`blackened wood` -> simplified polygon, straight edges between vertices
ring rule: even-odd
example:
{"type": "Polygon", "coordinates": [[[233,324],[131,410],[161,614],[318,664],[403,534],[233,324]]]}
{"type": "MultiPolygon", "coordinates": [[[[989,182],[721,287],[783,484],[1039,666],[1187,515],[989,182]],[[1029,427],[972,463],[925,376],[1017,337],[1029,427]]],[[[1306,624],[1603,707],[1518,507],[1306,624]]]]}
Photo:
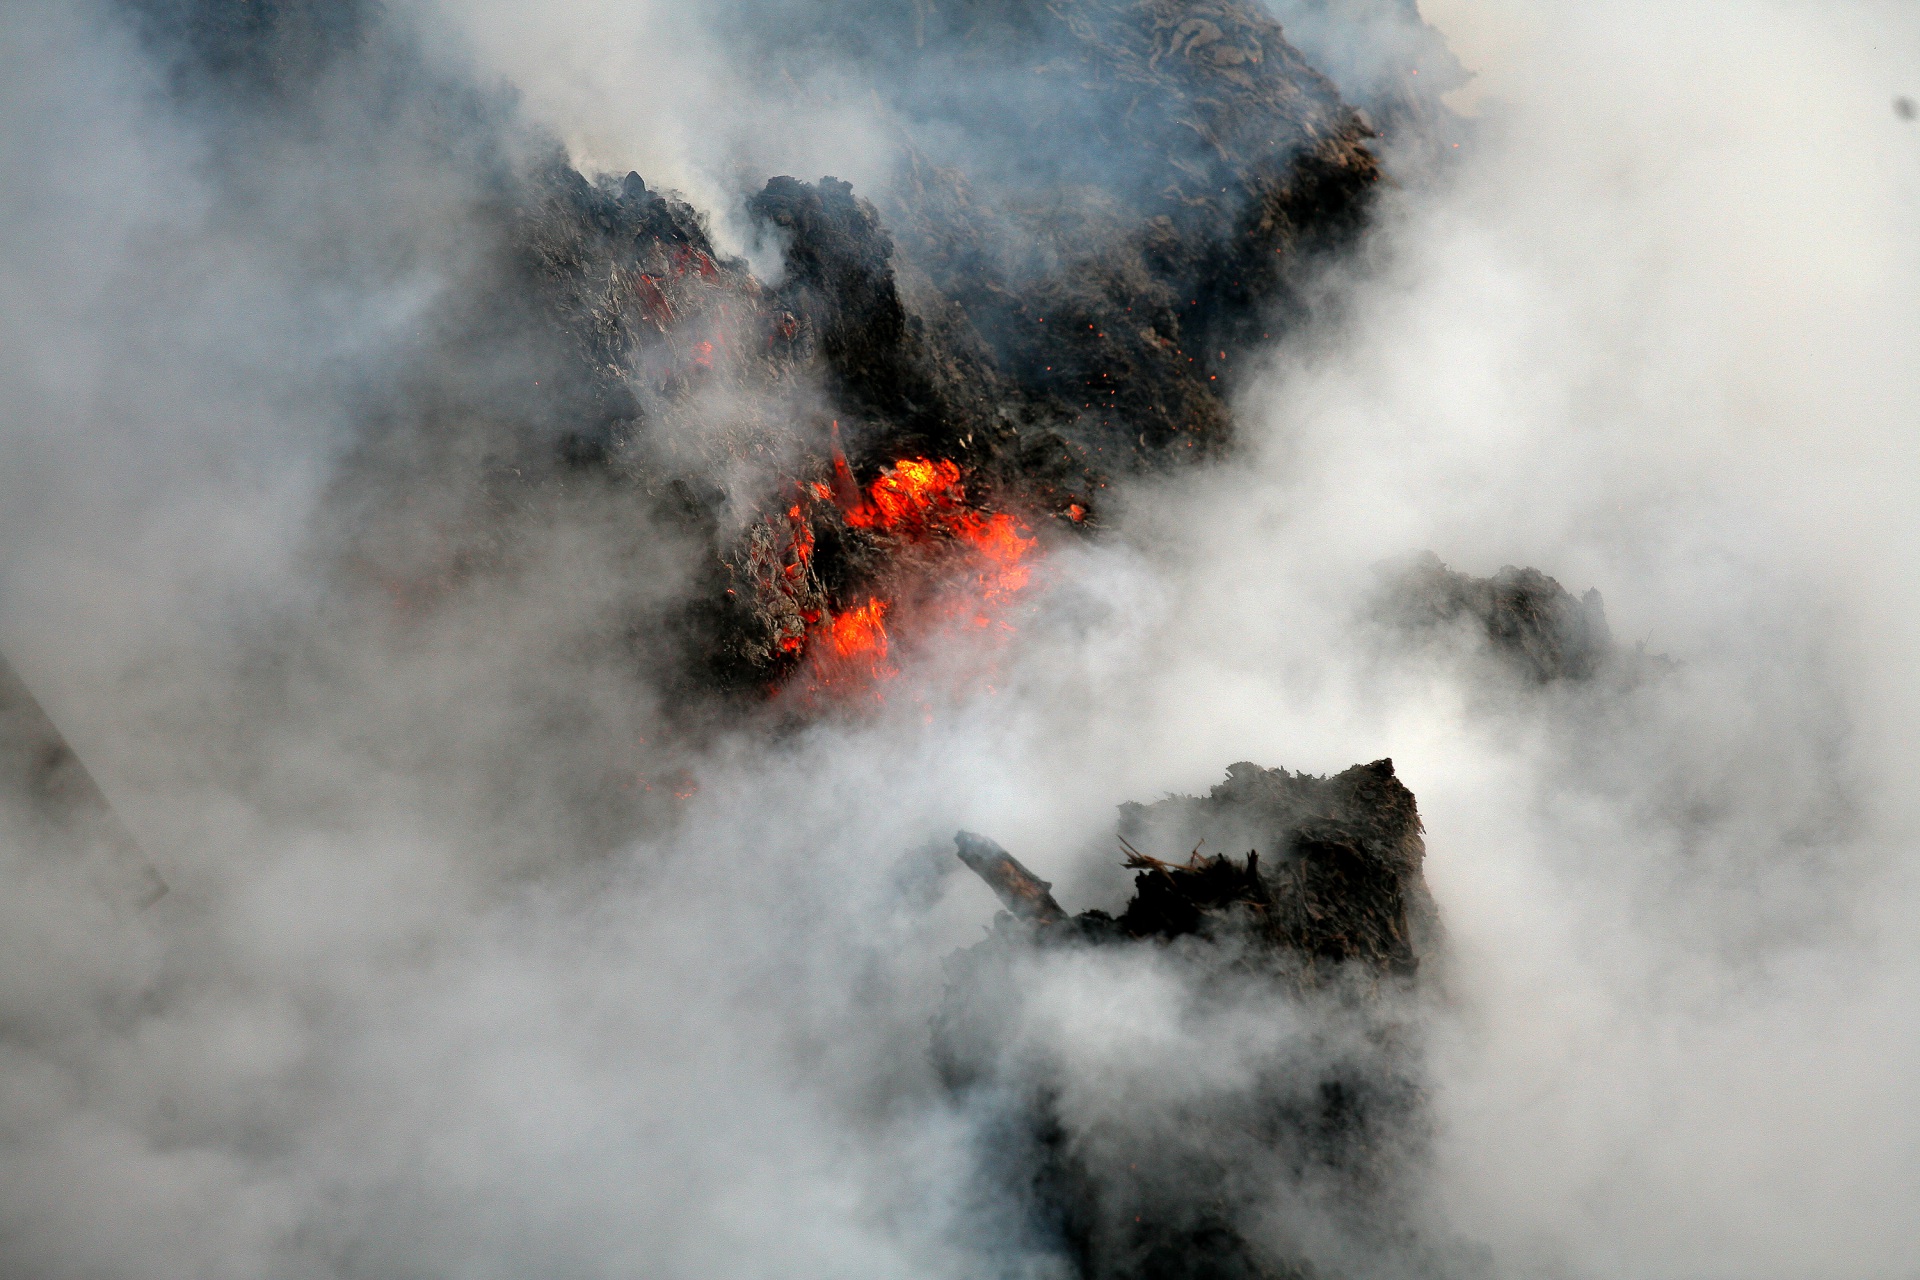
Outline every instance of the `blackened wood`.
{"type": "Polygon", "coordinates": [[[959,858],[991,887],[1009,911],[1016,916],[1045,926],[1066,920],[1066,914],[1050,893],[1051,884],[1037,877],[994,840],[961,830],[955,837],[959,858]]]}

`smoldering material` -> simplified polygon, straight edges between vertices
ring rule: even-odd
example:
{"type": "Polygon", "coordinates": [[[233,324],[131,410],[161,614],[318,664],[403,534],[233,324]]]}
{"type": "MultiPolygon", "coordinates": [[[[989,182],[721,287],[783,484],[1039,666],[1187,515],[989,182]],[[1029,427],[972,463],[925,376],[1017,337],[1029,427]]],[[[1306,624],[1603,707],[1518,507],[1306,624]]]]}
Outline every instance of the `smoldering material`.
{"type": "Polygon", "coordinates": [[[1406,562],[1381,566],[1379,589],[1370,611],[1373,618],[1409,642],[1430,639],[1436,632],[1463,625],[1477,632],[1487,651],[1519,674],[1540,684],[1556,680],[1587,680],[1601,674],[1629,680],[1671,667],[1671,660],[1646,652],[1644,641],[1629,652],[1614,642],[1599,591],[1591,587],[1577,599],[1554,579],[1536,569],[1505,566],[1485,580],[1452,570],[1429,551],[1406,562]]]}
{"type": "MultiPolygon", "coordinates": [[[[168,797],[180,894],[159,922],[155,972],[113,976],[114,1009],[151,1009],[56,1046],[28,1038],[17,1057],[46,1083],[125,1034],[211,1047],[206,1021],[233,1018],[231,1049],[200,1085],[166,1066],[112,1088],[123,1114],[55,1113],[21,1144],[29,1160],[82,1168],[88,1186],[150,1176],[186,1223],[152,1255],[172,1269],[365,1271],[511,1266],[520,1252],[579,1261],[603,1244],[567,1245],[565,1228],[517,1246],[492,1231],[424,1247],[417,1226],[442,1211],[444,1184],[409,1177],[411,1125],[384,1136],[357,1120],[351,1097],[389,1118],[421,1104],[407,1026],[427,1027],[452,1093],[487,1092],[495,1058],[458,1068],[461,1014],[387,966],[441,974],[445,949],[518,947],[515,915],[608,871],[593,859],[641,831],[664,840],[695,806],[688,747],[726,731],[698,696],[731,661],[763,680],[772,666],[731,634],[701,633],[698,603],[713,601],[785,482],[870,485],[880,464],[914,449],[965,461],[976,493],[1072,524],[1095,524],[1105,472],[1088,456],[1112,445],[1121,471],[1156,464],[1170,441],[1124,430],[1112,404],[1091,416],[1015,366],[1111,356],[1108,393],[1176,394],[1201,408],[1166,420],[1225,444],[1225,400],[1206,361],[1167,347],[1174,335],[1240,352],[1296,251],[1352,233],[1373,172],[1359,123],[1269,29],[1265,99],[1215,201],[1134,191],[1104,240],[1137,292],[1050,300],[1090,332],[1014,334],[921,286],[918,310],[904,302],[878,211],[841,182],[774,179],[751,207],[783,240],[786,267],[770,285],[718,250],[698,213],[639,179],[589,181],[493,95],[426,61],[378,13],[358,6],[139,5],[133,25],[192,141],[211,221],[168,242],[165,263],[201,258],[240,404],[253,412],[295,392],[324,438],[297,442],[318,471],[286,594],[264,593],[216,649],[164,651],[132,693],[204,735],[205,755],[147,761],[149,793],[168,797]],[[317,350],[242,341],[260,317],[318,337],[317,350]],[[176,1147],[204,1160],[191,1187],[160,1174],[176,1147]],[[1155,334],[1121,324],[1129,299],[1165,310],[1155,334]],[[1157,365],[1129,380],[1122,345],[1139,341],[1162,353],[1157,365]],[[828,456],[821,418],[842,416],[852,462],[828,456]],[[242,993],[258,982],[286,992],[290,1008],[253,1006],[242,993]],[[289,910],[286,893],[331,905],[325,924],[289,910]],[[141,1150],[119,1162],[93,1147],[95,1131],[141,1150]],[[336,926],[367,930],[338,957],[324,941],[336,926]],[[373,1004],[341,998],[360,981],[380,983],[373,1004]],[[223,936],[217,921],[238,918],[262,932],[223,936]],[[206,839],[208,796],[226,829],[206,839]]],[[[832,1219],[823,1248],[960,1268],[975,1249],[970,1231],[875,1232],[832,1219]]],[[[858,1131],[903,1106],[934,1152],[959,1161],[926,1068],[889,1082],[860,1064],[887,1105],[849,1109],[858,1131]]],[[[65,1250],[51,1231],[21,1246],[22,1264],[47,1273],[133,1256],[111,1238],[65,1250]]],[[[1177,100],[1230,64],[1211,53],[1161,72],[1157,89],[1177,100]]],[[[744,1087],[769,1129],[800,1123],[816,1103],[768,1107],[758,1082],[744,1087]]],[[[843,543],[858,543],[844,491],[819,516],[843,543]]],[[[944,1176],[895,1209],[933,1220],[944,1176]]],[[[1121,23],[1095,49],[1110,60],[1147,37],[1121,23]]],[[[826,954],[854,962],[879,941],[858,930],[826,954]]],[[[577,959],[618,969],[600,925],[577,959]]],[[[936,948],[878,963],[911,980],[936,948]]],[[[519,967],[471,969],[473,999],[519,967]]],[[[861,569],[852,553],[824,567],[823,589],[861,569]]],[[[919,232],[965,236],[968,216],[955,212],[919,232]]],[[[636,1151],[647,1121],[632,1112],[615,1126],[636,1151]]],[[[784,1052],[750,1053],[780,1077],[784,1052]]],[[[1032,288],[1076,279],[1072,264],[1032,288]]]]}
{"type": "MultiPolygon", "coordinates": [[[[1075,145],[1089,172],[1005,173],[1008,148],[975,139],[952,154],[912,147],[876,207],[839,179],[770,178],[743,206],[758,236],[781,246],[777,285],[718,251],[700,211],[651,190],[642,174],[591,182],[553,154],[510,183],[518,210],[492,290],[462,304],[493,327],[534,307],[547,321],[511,331],[519,386],[492,396],[491,415],[512,404],[526,421],[501,420],[467,533],[441,525],[426,576],[447,582],[484,563],[530,495],[566,483],[537,452],[545,443],[587,484],[609,483],[710,542],[697,604],[684,616],[636,623],[703,682],[756,691],[794,676],[839,615],[910,590],[882,580],[903,557],[848,520],[849,494],[824,502],[842,441],[854,491],[903,460],[958,464],[972,503],[1066,535],[1098,524],[1109,476],[1204,460],[1231,445],[1227,399],[1250,352],[1303,308],[1292,285],[1307,259],[1353,238],[1378,175],[1366,127],[1260,12],[1234,4],[1133,11],[1095,3],[1068,15],[1026,5],[943,10],[936,28],[916,32],[862,20],[857,33],[814,11],[794,50],[828,42],[903,98],[899,111],[961,130],[982,111],[1041,136],[1039,113],[1063,103],[1107,123],[1075,145]],[[1025,85],[1013,117],[1004,96],[975,96],[1001,82],[1025,85]],[[973,86],[960,100],[911,96],[937,85],[973,86]]],[[[447,445],[425,424],[393,430],[370,460],[376,484],[413,489],[394,457],[403,448],[429,468],[447,445]]],[[[417,560],[399,547],[353,551],[360,560],[417,560]]],[[[435,394],[471,398],[465,382],[435,394]]],[[[455,448],[476,450],[470,427],[455,448]]]]}
{"type": "Polygon", "coordinates": [[[1079,1276],[1278,1276],[1331,1271],[1447,1273],[1456,1245],[1425,1240],[1408,1190],[1419,1181],[1426,1126],[1418,1034],[1411,1016],[1421,961],[1437,954],[1439,922],[1421,870],[1424,854],[1417,805],[1385,759],[1323,779],[1236,763],[1209,795],[1122,806],[1119,837],[1135,876],[1133,897],[1118,916],[1094,909],[1069,918],[1010,854],[970,832],[957,836],[960,857],[1008,903],[990,938],[953,958],[934,1033],[934,1052],[947,1085],[990,1116],[982,1161],[999,1194],[1025,1206],[1027,1232],[1066,1255],[1079,1276]],[[1100,965],[1142,968],[1179,991],[1177,1020],[1239,1017],[1264,1026],[1241,1062],[1154,1062],[1163,1045],[1120,1042],[1089,1063],[1073,1045],[1052,1042],[1043,1007],[1058,987],[1092,1003],[1156,999],[1100,965]],[[1134,1078],[1111,1085],[1089,1113],[1075,1072],[1093,1065],[1134,1078]],[[1148,1082],[1140,1065],[1117,1067],[1136,1052],[1183,1081],[1148,1082]],[[1134,846],[1193,848],[1188,859],[1172,862],[1141,852],[1134,846]],[[1246,851],[1243,858],[1198,852],[1206,844],[1246,851]]]}
{"type": "MultiPolygon", "coordinates": [[[[1912,977],[1900,804],[1903,622],[1901,469],[1875,433],[1901,414],[1909,317],[1869,282],[1911,295],[1895,217],[1905,162],[1872,130],[1899,79],[1868,50],[1895,48],[1905,17],[1861,37],[1782,12],[1604,7],[1546,12],[1513,54],[1474,48],[1495,92],[1463,185],[1392,213],[1343,324],[1249,385],[1242,462],[1132,503],[1115,544],[1064,544],[1084,606],[1008,673],[999,696],[933,733],[801,733],[772,759],[724,739],[691,780],[653,766],[654,719],[604,635],[602,543],[544,507],[510,572],[425,629],[373,625],[379,658],[332,612],[321,654],[284,662],[274,649],[324,577],[277,553],[311,508],[299,483],[259,496],[245,484],[357,438],[347,390],[375,392],[428,308],[360,254],[403,207],[464,252],[470,206],[435,204],[453,165],[396,163],[410,183],[350,182],[317,151],[264,149],[251,215],[193,230],[204,157],[167,125],[119,149],[78,128],[52,154],[110,156],[103,170],[151,201],[82,199],[103,169],[63,166],[60,236],[9,187],[9,305],[83,321],[119,380],[77,360],[39,403],[76,406],[68,439],[18,447],[14,600],[8,646],[173,882],[160,955],[135,933],[89,928],[67,896],[14,897],[9,990],[9,1264],[25,1274],[482,1274],[496,1270],[976,1274],[1005,1225],[955,1193],[974,1172],[968,1116],[945,1109],[920,1057],[939,976],[902,957],[940,954],[974,931],[987,891],[902,915],[868,877],[925,834],[900,811],[997,833],[1078,904],[1114,856],[1067,854],[1124,797],[1201,787],[1239,755],[1326,771],[1391,752],[1432,826],[1430,872],[1459,947],[1462,1019],[1437,1023],[1441,1172],[1430,1184],[1514,1272],[1898,1274],[1911,1159],[1900,1111],[1912,977]],[[1614,630],[1685,657],[1686,671],[1595,715],[1588,682],[1549,681],[1487,715],[1445,653],[1388,674],[1349,666],[1346,625],[1370,562],[1420,545],[1476,575],[1523,563],[1605,591],[1614,630]],[[664,837],[602,879],[577,866],[577,785],[657,801],[664,837]],[[191,396],[232,368],[251,372],[258,397],[191,396]],[[121,244],[115,220],[190,234],[121,244]],[[160,1001],[97,1002],[128,982],[160,1001]]],[[[1168,992],[1153,970],[1097,965],[1046,1007],[1090,1067],[1151,1018],[1105,1023],[1093,992],[1168,992]]],[[[1289,1024],[1211,1022],[1176,1063],[1233,1063],[1236,1039],[1289,1024]]],[[[617,579],[667,583],[697,558],[690,548],[617,579]]],[[[632,508],[583,503],[625,537],[632,508]]],[[[850,174],[837,160],[757,171],[850,174]]]]}

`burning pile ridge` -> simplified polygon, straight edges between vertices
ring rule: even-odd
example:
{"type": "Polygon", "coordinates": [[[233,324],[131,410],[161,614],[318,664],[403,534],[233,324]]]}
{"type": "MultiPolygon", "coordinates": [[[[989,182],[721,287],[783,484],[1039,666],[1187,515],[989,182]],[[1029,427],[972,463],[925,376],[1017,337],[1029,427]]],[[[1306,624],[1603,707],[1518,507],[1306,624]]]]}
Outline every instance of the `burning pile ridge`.
{"type": "MultiPolygon", "coordinates": [[[[784,247],[780,273],[766,281],[715,247],[703,212],[633,175],[589,179],[553,149],[531,148],[507,101],[417,70],[360,0],[125,0],[178,79],[245,111],[295,118],[332,75],[362,75],[370,84],[431,83],[437,119],[467,118],[474,134],[434,135],[438,161],[470,176],[481,250],[368,420],[324,518],[334,563],[409,617],[518,562],[527,544],[599,493],[632,503],[637,525],[686,538],[700,571],[691,605],[666,604],[629,584],[609,584],[607,609],[624,617],[648,681],[693,704],[809,683],[814,655],[850,646],[887,668],[910,614],[945,618],[913,604],[978,571],[982,540],[954,559],[924,554],[929,544],[969,543],[967,520],[981,520],[1000,552],[1030,567],[1052,541],[1098,530],[1110,478],[1216,457],[1233,443],[1229,398],[1253,352],[1305,312],[1292,284],[1307,257],[1344,244],[1361,228],[1380,173],[1373,126],[1290,41],[1265,8],[1245,0],[981,0],[855,10],[793,2],[754,6],[733,35],[741,56],[769,69],[765,92],[804,111],[841,92],[878,105],[905,141],[896,173],[863,199],[845,181],[774,176],[744,203],[748,219],[784,247]],[[847,491],[824,503],[806,495],[837,466],[829,424],[838,421],[852,492],[919,462],[956,469],[964,511],[930,540],[881,535],[849,521],[847,491]]],[[[1390,128],[1434,129],[1449,77],[1435,64],[1372,107],[1390,128]]],[[[987,585],[989,630],[1013,624],[999,604],[1016,589],[987,585]]]]}
{"type": "Polygon", "coordinates": [[[919,607],[971,577],[983,630],[1010,625],[1003,608],[1049,540],[1097,529],[1109,477],[1215,456],[1232,442],[1228,398],[1247,354],[1288,318],[1291,274],[1305,255],[1355,232],[1379,173],[1366,124],[1253,5],[1161,2],[1151,5],[947,5],[908,40],[897,15],[873,18],[844,48],[904,118],[972,117],[978,102],[930,99],[916,86],[957,73],[1046,87],[1039,99],[1098,122],[1080,141],[1086,168],[1063,190],[1055,168],[1012,173],[1001,151],[912,152],[876,206],[839,181],[774,177],[746,203],[749,216],[784,245],[783,273],[770,285],[714,248],[699,212],[634,175],[591,182],[558,159],[529,177],[513,237],[519,277],[544,311],[560,362],[540,384],[571,407],[557,441],[564,465],[614,477],[699,530],[711,549],[700,601],[668,628],[700,684],[757,695],[788,683],[848,685],[845,658],[872,679],[884,676],[907,616],[945,618],[968,607],[919,607]],[[936,519],[892,525],[860,515],[923,465],[943,475],[936,519]],[[743,484],[758,492],[743,531],[731,516],[743,484]]]}
{"type": "MultiPolygon", "coordinates": [[[[715,243],[705,212],[633,174],[587,176],[523,122],[506,94],[474,88],[390,29],[394,13],[349,0],[125,0],[190,111],[237,122],[216,139],[236,173],[263,138],[298,151],[342,85],[369,99],[340,129],[405,131],[409,162],[434,173],[463,234],[433,311],[377,371],[341,394],[356,429],[315,527],[316,552],[370,643],[412,646],[470,605],[512,594],[582,529],[609,570],[593,577],[576,633],[554,639],[555,651],[628,675],[637,700],[664,718],[640,751],[630,726],[568,706],[604,731],[605,777],[577,783],[598,834],[630,830],[625,794],[675,772],[679,747],[768,704],[804,717],[834,698],[867,699],[929,634],[1008,635],[1052,547],[1104,528],[1111,480],[1214,458],[1233,444],[1229,399],[1256,349],[1305,312],[1293,285],[1304,261],[1352,241],[1381,176],[1370,125],[1257,4],[1235,0],[975,0],[857,9],[790,0],[752,5],[734,40],[767,109],[830,107],[834,83],[898,126],[898,168],[860,194],[842,180],[772,176],[741,210],[783,260],[763,277],[715,243]],[[889,527],[853,517],[890,478],[923,464],[953,476],[932,520],[889,527]]],[[[382,137],[353,136],[351,155],[384,153],[382,137]]]]}

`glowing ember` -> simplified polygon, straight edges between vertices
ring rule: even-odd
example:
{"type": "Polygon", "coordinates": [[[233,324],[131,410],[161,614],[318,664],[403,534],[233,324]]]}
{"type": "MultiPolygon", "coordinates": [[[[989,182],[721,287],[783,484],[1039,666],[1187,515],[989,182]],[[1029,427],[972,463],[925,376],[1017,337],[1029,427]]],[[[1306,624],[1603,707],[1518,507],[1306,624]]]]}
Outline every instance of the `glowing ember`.
{"type": "Polygon", "coordinates": [[[944,518],[960,514],[964,493],[958,466],[952,462],[923,459],[902,459],[870,487],[867,504],[845,514],[848,523],[856,527],[914,534],[932,528],[944,518]]]}
{"type": "Polygon", "coordinates": [[[873,681],[888,679],[898,672],[888,659],[890,642],[884,621],[889,602],[875,597],[858,607],[831,616],[817,635],[820,642],[815,669],[817,683],[822,685],[862,678],[873,681]]]}
{"type": "MultiPolygon", "coordinates": [[[[950,460],[900,458],[861,494],[853,482],[835,435],[834,480],[803,486],[800,502],[787,512],[793,525],[791,567],[804,574],[814,543],[804,518],[803,503],[832,499],[848,526],[881,535],[902,548],[898,563],[934,577],[938,582],[931,598],[923,601],[933,617],[980,630],[1014,628],[995,618],[1014,594],[1029,586],[1033,570],[1028,560],[1038,542],[1024,522],[1012,514],[984,512],[966,505],[966,489],[959,466],[950,460]]],[[[850,674],[880,681],[896,675],[886,620],[892,601],[877,596],[850,610],[808,617],[805,647],[813,659],[812,687],[843,683],[850,674]]],[[[791,637],[781,644],[783,651],[798,652],[803,642],[791,637]]],[[[927,617],[926,609],[916,609],[915,618],[927,617]]]]}
{"type": "Polygon", "coordinates": [[[964,512],[955,522],[953,531],[986,561],[979,571],[977,580],[986,601],[997,601],[1025,587],[1030,582],[1032,570],[1024,561],[1035,545],[1035,540],[1015,517],[1005,514],[982,515],[976,512],[964,512]]]}
{"type": "Polygon", "coordinates": [[[888,639],[884,624],[884,617],[887,610],[886,601],[871,597],[863,606],[835,615],[828,626],[826,638],[835,656],[842,658],[868,658],[884,660],[888,652],[888,639]]]}
{"type": "Polygon", "coordinates": [[[791,525],[790,561],[783,568],[789,580],[796,580],[806,575],[815,547],[815,537],[810,522],[806,520],[801,505],[795,504],[789,508],[788,514],[791,525]]]}

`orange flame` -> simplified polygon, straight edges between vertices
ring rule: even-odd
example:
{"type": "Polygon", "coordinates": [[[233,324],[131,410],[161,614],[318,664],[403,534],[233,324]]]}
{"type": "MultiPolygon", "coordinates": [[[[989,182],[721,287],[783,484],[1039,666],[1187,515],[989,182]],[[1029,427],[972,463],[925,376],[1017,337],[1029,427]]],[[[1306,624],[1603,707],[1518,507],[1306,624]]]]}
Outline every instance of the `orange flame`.
{"type": "Polygon", "coordinates": [[[958,466],[949,460],[901,459],[869,487],[867,503],[845,514],[848,523],[855,527],[915,534],[930,529],[945,516],[959,512],[965,495],[958,466]]]}
{"type": "MultiPolygon", "coordinates": [[[[824,500],[831,494],[848,525],[923,546],[956,545],[964,566],[960,587],[945,590],[936,611],[980,630],[995,627],[995,614],[1033,579],[1029,557],[1038,543],[1024,522],[1012,514],[983,512],[966,505],[966,489],[959,466],[952,461],[913,457],[896,461],[861,494],[845,471],[844,456],[835,448],[835,483],[809,485],[813,497],[824,500]]],[[[881,681],[896,675],[886,621],[890,601],[874,596],[861,605],[837,614],[809,618],[809,635],[815,638],[815,686],[841,682],[851,674],[881,681]]],[[[802,538],[797,507],[788,513],[796,521],[795,548],[800,551],[802,538]]],[[[799,560],[812,550],[812,537],[807,534],[799,560]]],[[[999,629],[1011,632],[1011,625],[1001,620],[999,629]]]]}
{"type": "Polygon", "coordinates": [[[865,604],[834,616],[828,626],[827,639],[835,656],[846,659],[870,658],[876,661],[884,661],[888,654],[889,640],[884,624],[887,602],[871,597],[865,604]]]}
{"type": "Polygon", "coordinates": [[[890,641],[884,621],[889,605],[887,601],[874,597],[858,607],[830,616],[820,632],[821,646],[816,652],[814,674],[816,686],[862,680],[876,682],[891,678],[898,671],[889,660],[890,641]]]}

